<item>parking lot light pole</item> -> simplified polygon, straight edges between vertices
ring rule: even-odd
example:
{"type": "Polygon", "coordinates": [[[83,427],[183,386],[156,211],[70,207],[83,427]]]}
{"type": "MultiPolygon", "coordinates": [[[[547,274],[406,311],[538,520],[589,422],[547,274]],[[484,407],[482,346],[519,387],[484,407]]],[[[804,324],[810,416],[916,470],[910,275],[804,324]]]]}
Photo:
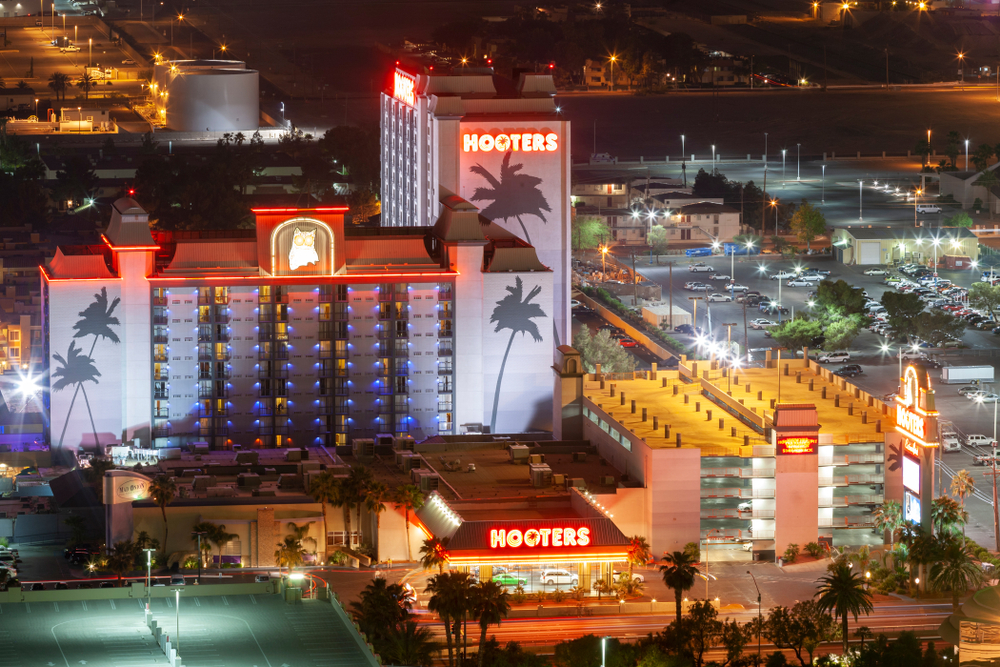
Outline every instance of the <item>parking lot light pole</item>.
{"type": "Polygon", "coordinates": [[[147,554],[147,566],[146,589],[147,597],[146,610],[149,611],[151,598],[150,594],[151,576],[151,556],[154,549],[148,548],[144,549],[147,554]]]}
{"type": "Polygon", "coordinates": [[[786,149],[782,149],[782,188],[786,187],[785,186],[786,178],[786,149]]]}
{"type": "Polygon", "coordinates": [[[859,222],[863,221],[862,192],[863,194],[863,180],[859,178],[859,222]]]}
{"type": "Polygon", "coordinates": [[[922,194],[922,190],[917,188],[914,192],[914,226],[916,227],[918,226],[917,221],[917,201],[920,194],[922,194]]]}
{"type": "Polygon", "coordinates": [[[175,609],[176,613],[175,630],[175,635],[173,645],[175,651],[179,652],[179,601],[180,589],[176,588],[173,592],[175,592],[175,609]]]}
{"type": "Polygon", "coordinates": [[[824,163],[822,166],[822,183],[821,200],[821,204],[825,204],[825,170],[826,166],[824,163]]]}
{"type": "Polygon", "coordinates": [[[758,648],[757,665],[761,664],[761,641],[762,619],[761,595],[754,576],[750,570],[746,571],[752,578],[757,593],[758,609],[758,626],[757,630],[758,638],[758,648]]]}
{"type": "Polygon", "coordinates": [[[800,179],[800,148],[801,144],[798,143],[796,144],[797,148],[797,176],[796,180],[799,181],[800,179]]]}
{"type": "Polygon", "coordinates": [[[965,170],[968,171],[969,167],[969,139],[964,139],[965,147],[965,170]]]}

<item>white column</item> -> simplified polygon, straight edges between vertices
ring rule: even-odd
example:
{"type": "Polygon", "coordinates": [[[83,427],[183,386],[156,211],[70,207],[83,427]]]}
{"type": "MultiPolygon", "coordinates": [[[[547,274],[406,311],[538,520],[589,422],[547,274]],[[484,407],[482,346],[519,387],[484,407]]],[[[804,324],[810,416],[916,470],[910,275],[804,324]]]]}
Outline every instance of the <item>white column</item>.
{"type": "Polygon", "coordinates": [[[122,386],[121,393],[122,426],[128,441],[137,436],[141,437],[143,446],[150,446],[151,408],[151,310],[150,284],[147,279],[152,263],[152,252],[143,251],[118,252],[119,271],[122,278],[121,339],[122,386]]]}

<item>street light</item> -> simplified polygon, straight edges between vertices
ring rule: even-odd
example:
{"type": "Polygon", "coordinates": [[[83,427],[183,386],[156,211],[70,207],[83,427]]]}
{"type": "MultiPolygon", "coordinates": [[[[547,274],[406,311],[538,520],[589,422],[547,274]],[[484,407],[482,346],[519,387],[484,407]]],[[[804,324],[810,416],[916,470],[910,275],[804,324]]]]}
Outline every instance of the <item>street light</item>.
{"type": "Polygon", "coordinates": [[[799,181],[800,179],[800,148],[801,144],[797,142],[797,176],[796,180],[799,181]]]}
{"type": "Polygon", "coordinates": [[[198,545],[198,569],[197,582],[200,586],[201,583],[202,569],[202,562],[203,554],[201,546],[202,537],[207,534],[204,532],[192,532],[191,535],[197,537],[198,545]]]}
{"type": "Polygon", "coordinates": [[[148,612],[150,608],[151,564],[151,559],[152,553],[156,550],[149,548],[142,549],[147,553],[147,566],[146,589],[147,596],[146,611],[148,612]]]}
{"type": "Polygon", "coordinates": [[[964,139],[965,147],[965,170],[968,171],[969,167],[969,139],[964,139]]]}
{"type": "Polygon", "coordinates": [[[782,157],[782,188],[786,187],[785,186],[786,176],[786,149],[781,149],[782,157]]]}
{"type": "Polygon", "coordinates": [[[822,186],[821,203],[825,204],[825,170],[826,166],[824,163],[822,166],[822,186]]]}
{"type": "Polygon", "coordinates": [[[611,66],[611,74],[610,89],[612,93],[614,89],[614,65],[617,60],[617,56],[613,53],[609,58],[611,66]]]}
{"type": "Polygon", "coordinates": [[[606,279],[606,255],[609,249],[605,244],[600,250],[602,254],[602,281],[606,279]]]}
{"type": "Polygon", "coordinates": [[[681,133],[680,138],[681,136],[682,146],[682,163],[685,159],[686,154],[685,151],[685,135],[681,133]]]}
{"type": "Polygon", "coordinates": [[[175,651],[179,652],[179,598],[181,589],[177,588],[172,590],[175,592],[175,611],[176,609],[175,634],[173,645],[175,651]]]}
{"type": "Polygon", "coordinates": [[[761,641],[762,619],[761,595],[754,576],[750,570],[746,571],[752,578],[757,593],[758,609],[758,655],[757,664],[761,664],[761,641]]]}
{"type": "Polygon", "coordinates": [[[921,189],[916,189],[914,192],[914,226],[916,227],[918,226],[917,221],[917,204],[918,196],[923,193],[921,189]]]}
{"type": "Polygon", "coordinates": [[[959,52],[957,57],[958,57],[960,65],[960,70],[961,82],[960,80],[961,85],[964,85],[964,52],[959,52]]]}
{"type": "Polygon", "coordinates": [[[716,172],[716,156],[715,145],[711,145],[712,151],[712,160],[713,172],[712,170],[713,176],[716,172]]]}
{"type": "Polygon", "coordinates": [[[863,221],[862,197],[863,189],[863,180],[859,178],[859,222],[863,221]]]}
{"type": "Polygon", "coordinates": [[[779,200],[773,197],[770,202],[770,206],[774,209],[775,215],[775,236],[778,237],[778,209],[777,205],[779,200]]]}

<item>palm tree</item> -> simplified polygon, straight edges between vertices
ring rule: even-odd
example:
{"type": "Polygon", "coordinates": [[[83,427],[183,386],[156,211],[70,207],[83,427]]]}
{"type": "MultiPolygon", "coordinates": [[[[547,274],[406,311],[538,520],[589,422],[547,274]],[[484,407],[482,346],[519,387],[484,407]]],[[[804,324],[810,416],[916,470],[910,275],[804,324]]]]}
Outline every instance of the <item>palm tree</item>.
{"type": "Polygon", "coordinates": [[[650,547],[646,540],[643,536],[636,535],[629,538],[629,545],[627,549],[628,557],[628,574],[630,581],[633,577],[633,565],[644,565],[649,561],[651,554],[650,547]]]}
{"type": "Polygon", "coordinates": [[[365,503],[367,510],[375,514],[376,522],[376,532],[373,542],[375,549],[375,555],[376,561],[379,561],[380,524],[381,514],[387,510],[386,502],[390,500],[390,492],[388,486],[381,482],[373,482],[368,488],[365,503]]]}
{"type": "Polygon", "coordinates": [[[113,548],[106,561],[106,566],[111,572],[117,576],[119,588],[121,585],[122,577],[130,572],[134,569],[135,563],[136,551],[134,543],[130,540],[115,543],[113,548]]]}
{"type": "Polygon", "coordinates": [[[890,500],[877,507],[872,513],[872,517],[875,528],[884,532],[888,531],[890,539],[890,549],[894,544],[894,540],[895,534],[904,524],[901,505],[896,501],[890,500]]]}
{"type": "Polygon", "coordinates": [[[85,90],[85,99],[89,100],[89,92],[92,86],[95,85],[95,81],[89,73],[85,72],[81,77],[77,84],[78,88],[85,90]]]}
{"type": "MultiPolygon", "coordinates": [[[[102,287],[100,292],[94,295],[94,300],[85,310],[78,313],[81,319],[76,322],[73,327],[76,331],[72,338],[79,338],[90,335],[94,337],[91,349],[87,356],[93,364],[92,358],[96,344],[101,338],[109,339],[114,345],[120,343],[120,339],[111,327],[120,325],[118,318],[112,315],[120,301],[117,296],[109,306],[107,288],[102,287]]],[[[82,387],[82,383],[78,383],[59,441],[61,446],[70,414],[78,392],[82,387]]],[[[95,427],[95,444],[98,444],[95,427]]]]}
{"type": "Polygon", "coordinates": [[[404,513],[406,533],[407,557],[407,561],[412,561],[412,557],[410,531],[410,512],[420,509],[424,503],[424,498],[422,492],[416,485],[410,484],[406,484],[395,488],[394,501],[396,509],[403,509],[404,513]]]}
{"type": "Polygon", "coordinates": [[[994,215],[994,207],[992,203],[993,192],[993,188],[1000,184],[1000,180],[994,171],[989,169],[984,169],[973,184],[981,186],[986,190],[988,207],[991,221],[994,215]]]}
{"type": "MultiPolygon", "coordinates": [[[[973,477],[967,470],[959,470],[952,478],[950,488],[951,493],[959,498],[962,506],[964,508],[966,498],[970,496],[974,492],[975,484],[973,477]]],[[[963,523],[962,527],[963,535],[965,534],[965,524],[963,523]]]]}
{"type": "Polygon", "coordinates": [[[374,476],[371,470],[363,465],[351,468],[346,481],[347,500],[348,500],[350,509],[357,508],[357,513],[359,532],[361,532],[361,524],[360,517],[361,507],[364,503],[370,486],[374,483],[374,476]]]}
{"type": "Polygon", "coordinates": [[[99,446],[99,440],[93,418],[86,391],[83,387],[84,382],[92,382],[99,385],[97,378],[101,376],[91,357],[82,355],[82,350],[76,347],[75,341],[71,341],[65,358],[57,353],[53,353],[53,357],[61,366],[51,373],[51,377],[59,379],[52,383],[51,391],[60,391],[71,385],[77,385],[69,407],[60,440],[61,445],[78,392],[82,389],[92,427],[96,446],[99,446]]]}
{"type": "Polygon", "coordinates": [[[168,523],[164,508],[175,499],[177,492],[177,486],[174,480],[164,475],[159,475],[151,482],[149,492],[151,497],[156,504],[160,507],[164,525],[164,534],[163,547],[165,551],[168,549],[167,543],[168,533],[168,523]]]}
{"type": "Polygon", "coordinates": [[[467,608],[471,581],[468,573],[460,572],[449,572],[436,575],[430,579],[426,589],[431,595],[428,605],[428,610],[437,613],[445,627],[446,643],[449,655],[449,665],[453,666],[455,662],[454,652],[461,643],[461,620],[467,608]],[[453,643],[453,634],[455,638],[453,643]]]}
{"type": "Polygon", "coordinates": [[[939,534],[957,533],[959,523],[964,527],[968,520],[968,513],[963,506],[953,499],[947,496],[942,496],[933,500],[931,509],[932,521],[939,534]]]}
{"type": "Polygon", "coordinates": [[[854,573],[852,568],[845,563],[838,563],[833,566],[829,574],[820,579],[822,585],[814,596],[821,610],[833,613],[834,618],[840,618],[842,622],[842,635],[845,653],[848,646],[849,637],[848,628],[848,615],[853,614],[856,623],[860,613],[867,615],[874,611],[870,593],[865,589],[862,577],[854,573]]]}
{"type": "Polygon", "coordinates": [[[225,525],[217,524],[210,532],[207,537],[216,547],[218,551],[219,561],[220,568],[222,564],[222,556],[221,552],[223,547],[231,540],[239,536],[234,533],[226,532],[225,525]]]}
{"type": "Polygon", "coordinates": [[[481,210],[482,216],[491,220],[515,218],[521,226],[527,242],[531,243],[530,236],[521,218],[522,216],[533,215],[546,222],[543,212],[552,212],[539,186],[543,179],[530,175],[517,173],[523,168],[523,164],[510,165],[511,152],[507,151],[503,159],[498,180],[481,165],[470,166],[470,171],[483,177],[493,188],[480,187],[476,189],[470,199],[476,201],[491,200],[490,204],[481,210]]]}
{"type": "Polygon", "coordinates": [[[199,561],[204,567],[205,563],[205,551],[210,553],[211,549],[210,540],[217,530],[216,524],[209,522],[202,521],[195,524],[191,530],[191,538],[198,546],[200,550],[199,555],[199,561]]]}
{"type": "Polygon", "coordinates": [[[327,504],[332,504],[337,497],[337,480],[335,479],[331,470],[324,470],[311,480],[308,493],[315,502],[321,503],[323,517],[324,554],[326,551],[329,533],[327,521],[327,504]]]}
{"type": "Polygon", "coordinates": [[[304,564],[303,549],[300,541],[296,540],[294,536],[289,535],[284,538],[283,542],[279,543],[275,555],[276,562],[279,567],[286,567],[290,569],[304,564]]]}
{"type": "Polygon", "coordinates": [[[546,316],[538,303],[530,303],[541,291],[541,286],[535,286],[522,301],[523,285],[521,278],[517,276],[514,286],[505,286],[508,294],[497,302],[490,319],[490,323],[496,323],[495,332],[499,332],[503,329],[509,329],[511,333],[498,375],[491,420],[491,432],[495,433],[500,391],[506,362],[514,339],[518,333],[531,335],[535,342],[542,342],[542,337],[533,319],[546,316]]]}
{"type": "Polygon", "coordinates": [[[664,583],[675,592],[676,618],[680,619],[682,614],[681,605],[683,593],[693,587],[698,571],[694,564],[696,562],[690,554],[680,551],[676,551],[664,555],[662,559],[666,564],[659,567],[664,583]]]}
{"type": "Polygon", "coordinates": [[[982,586],[985,581],[985,576],[983,572],[974,561],[972,552],[959,541],[953,538],[948,540],[940,559],[932,565],[930,573],[930,580],[933,587],[939,591],[951,590],[952,594],[953,613],[958,613],[959,607],[959,597],[970,590],[975,590],[982,586]]]}
{"type": "Polygon", "coordinates": [[[447,548],[449,541],[449,537],[438,538],[432,537],[425,540],[420,550],[421,556],[421,563],[425,570],[429,570],[437,567],[440,573],[444,574],[444,566],[447,562],[448,558],[448,553],[447,548]]]}
{"type": "Polygon", "coordinates": [[[431,667],[434,655],[440,651],[440,645],[433,640],[431,631],[427,628],[423,628],[413,621],[406,621],[393,627],[385,640],[382,658],[394,664],[409,665],[416,667],[431,667]]]}
{"type": "Polygon", "coordinates": [[[49,76],[48,86],[56,95],[56,100],[58,103],[61,93],[63,101],[65,98],[65,92],[69,78],[65,73],[59,72],[55,72],[49,76]]]}
{"type": "Polygon", "coordinates": [[[23,80],[19,80],[16,85],[16,88],[21,90],[26,89],[30,87],[27,83],[27,82],[23,80]]]}
{"type": "Polygon", "coordinates": [[[481,631],[478,653],[478,666],[483,667],[484,653],[483,649],[486,642],[486,635],[490,625],[499,625],[502,619],[506,617],[510,610],[509,595],[504,587],[493,581],[486,581],[473,585],[472,606],[474,617],[478,618],[481,631]]]}

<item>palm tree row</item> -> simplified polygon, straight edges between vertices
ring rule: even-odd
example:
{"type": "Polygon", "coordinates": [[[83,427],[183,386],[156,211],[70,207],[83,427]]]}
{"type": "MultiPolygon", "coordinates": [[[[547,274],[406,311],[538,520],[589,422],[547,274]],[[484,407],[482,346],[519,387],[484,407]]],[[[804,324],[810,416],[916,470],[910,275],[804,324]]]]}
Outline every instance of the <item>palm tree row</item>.
{"type": "MultiPolygon", "coordinates": [[[[210,551],[213,543],[218,551],[219,563],[221,567],[222,559],[221,549],[231,540],[239,536],[233,533],[226,531],[225,525],[208,522],[199,522],[192,527],[191,540],[198,542],[198,536],[201,535],[201,547],[202,551],[210,551]]],[[[200,559],[203,554],[199,554],[200,559]]]]}
{"type": "Polygon", "coordinates": [[[428,605],[429,610],[437,613],[444,626],[449,666],[465,664],[463,656],[467,653],[468,638],[462,626],[470,616],[480,627],[478,666],[482,667],[484,655],[482,649],[486,642],[486,636],[490,625],[499,625],[510,611],[510,597],[504,586],[492,581],[475,582],[467,572],[443,572],[430,579],[427,590],[431,595],[428,605]]]}

